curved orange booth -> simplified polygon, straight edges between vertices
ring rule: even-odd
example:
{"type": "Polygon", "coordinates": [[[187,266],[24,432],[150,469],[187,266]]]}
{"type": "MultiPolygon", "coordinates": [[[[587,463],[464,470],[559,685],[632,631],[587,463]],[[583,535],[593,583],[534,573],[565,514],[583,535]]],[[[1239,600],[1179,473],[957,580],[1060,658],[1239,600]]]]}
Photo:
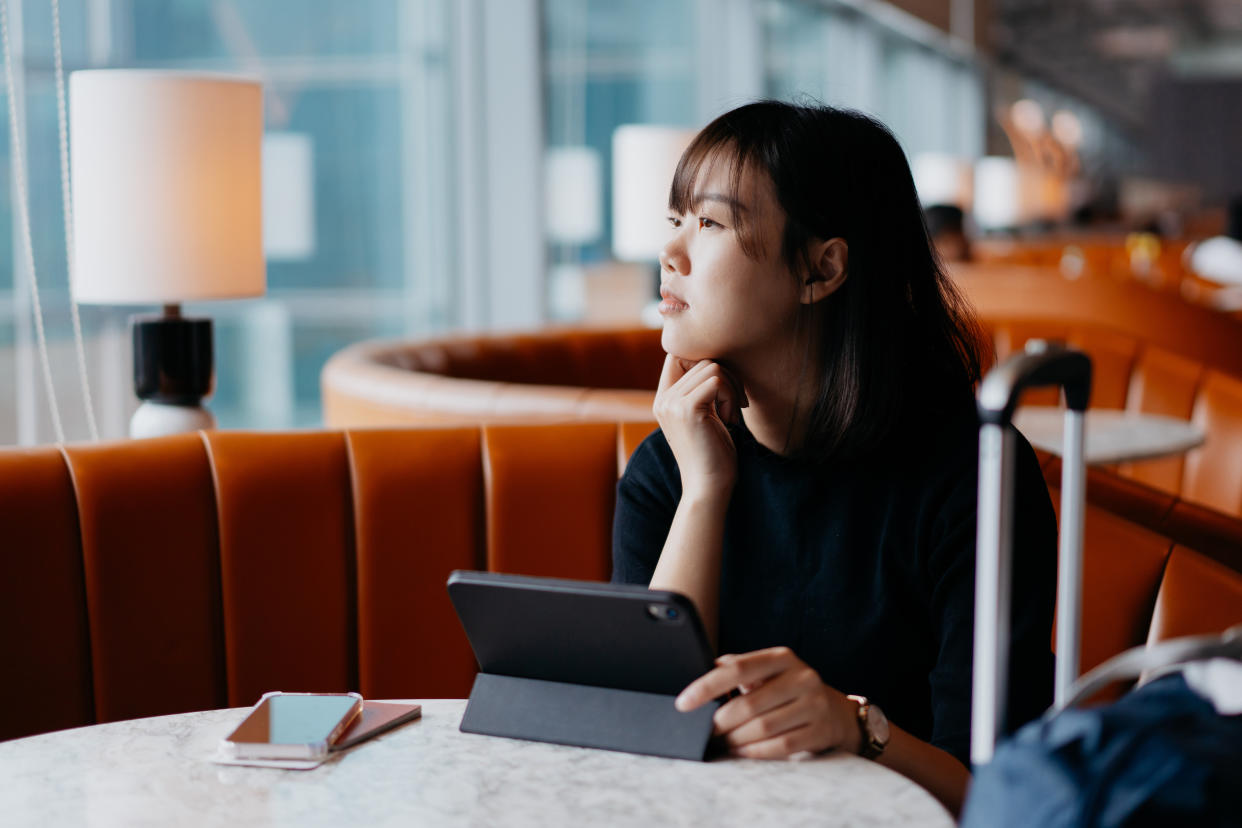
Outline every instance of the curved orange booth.
{"type": "MultiPolygon", "coordinates": [[[[264,433],[212,432],[104,444],[0,450],[0,626],[8,632],[0,638],[0,739],[99,722],[253,703],[266,690],[359,691],[368,698],[462,697],[468,694],[477,665],[446,595],[445,580],[457,568],[588,579],[608,578],[616,479],[633,445],[650,426],[631,429],[612,423],[264,433]]],[[[1169,635],[1214,632],[1242,620],[1242,574],[1173,539],[1091,506],[1086,519],[1082,653],[1084,670],[1123,649],[1169,635]]]]}

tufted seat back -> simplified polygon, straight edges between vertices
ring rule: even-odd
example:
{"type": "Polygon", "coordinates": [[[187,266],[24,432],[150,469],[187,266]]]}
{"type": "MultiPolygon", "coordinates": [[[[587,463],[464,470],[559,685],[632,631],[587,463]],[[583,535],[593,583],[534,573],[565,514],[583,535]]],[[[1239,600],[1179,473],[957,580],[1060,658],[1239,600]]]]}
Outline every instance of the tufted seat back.
{"type": "Polygon", "coordinates": [[[0,655],[12,670],[0,685],[0,737],[147,715],[248,704],[269,689],[359,690],[369,697],[461,697],[468,694],[475,663],[446,597],[444,583],[452,569],[482,569],[603,580],[610,574],[610,530],[620,444],[616,424],[585,424],[535,431],[473,428],[268,434],[213,432],[106,445],[0,451],[0,534],[7,539],[0,561],[0,629],[5,629],[0,655]]]}
{"type": "MultiPolygon", "coordinates": [[[[266,690],[359,691],[369,698],[466,696],[476,665],[444,591],[447,574],[457,568],[605,580],[610,572],[610,531],[618,473],[653,424],[579,424],[300,432],[281,434],[214,432],[101,445],[0,450],[0,660],[6,667],[0,686],[0,739],[125,718],[251,704],[266,690]]],[[[1142,527],[1094,507],[1088,512],[1083,666],[1167,631],[1242,621],[1242,576],[1142,527]],[[1182,570],[1172,582],[1165,570],[1167,560],[1191,562],[1182,570]],[[1159,592],[1161,624],[1150,623],[1159,592]]]]}

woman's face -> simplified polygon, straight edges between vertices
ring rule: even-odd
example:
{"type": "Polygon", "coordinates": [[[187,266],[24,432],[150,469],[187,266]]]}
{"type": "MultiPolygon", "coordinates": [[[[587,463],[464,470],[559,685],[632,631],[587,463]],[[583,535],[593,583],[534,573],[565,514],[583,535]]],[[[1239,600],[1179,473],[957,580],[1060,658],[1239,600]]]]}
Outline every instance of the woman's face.
{"type": "Polygon", "coordinates": [[[787,349],[795,328],[794,321],[800,307],[798,286],[781,254],[785,218],[768,175],[747,170],[739,183],[739,212],[744,214],[761,253],[753,259],[743,249],[731,215],[729,165],[708,159],[695,182],[693,206],[685,215],[670,215],[671,235],[660,256],[662,282],[660,312],[664,320],[662,343],[664,351],[687,360],[713,359],[742,364],[762,353],[787,349]]]}

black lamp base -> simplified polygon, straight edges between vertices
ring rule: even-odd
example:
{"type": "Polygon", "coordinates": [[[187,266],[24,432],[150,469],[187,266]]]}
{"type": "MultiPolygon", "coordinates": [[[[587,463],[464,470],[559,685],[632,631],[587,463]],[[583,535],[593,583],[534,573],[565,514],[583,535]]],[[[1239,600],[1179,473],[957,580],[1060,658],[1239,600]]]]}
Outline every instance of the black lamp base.
{"type": "Polygon", "coordinates": [[[176,306],[170,306],[164,316],[134,317],[132,321],[135,392],[140,400],[171,405],[197,406],[214,389],[214,368],[212,323],[210,319],[188,319],[180,316],[176,306]]]}

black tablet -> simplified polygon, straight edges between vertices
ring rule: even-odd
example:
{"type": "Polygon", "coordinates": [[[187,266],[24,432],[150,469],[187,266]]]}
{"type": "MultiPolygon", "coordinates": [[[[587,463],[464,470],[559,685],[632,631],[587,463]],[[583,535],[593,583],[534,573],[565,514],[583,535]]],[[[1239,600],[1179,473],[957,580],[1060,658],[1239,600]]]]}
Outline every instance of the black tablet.
{"type": "Polygon", "coordinates": [[[637,586],[454,570],[448,581],[448,591],[483,673],[676,696],[685,686],[714,667],[714,656],[692,602],[680,594],[637,586]]]}

